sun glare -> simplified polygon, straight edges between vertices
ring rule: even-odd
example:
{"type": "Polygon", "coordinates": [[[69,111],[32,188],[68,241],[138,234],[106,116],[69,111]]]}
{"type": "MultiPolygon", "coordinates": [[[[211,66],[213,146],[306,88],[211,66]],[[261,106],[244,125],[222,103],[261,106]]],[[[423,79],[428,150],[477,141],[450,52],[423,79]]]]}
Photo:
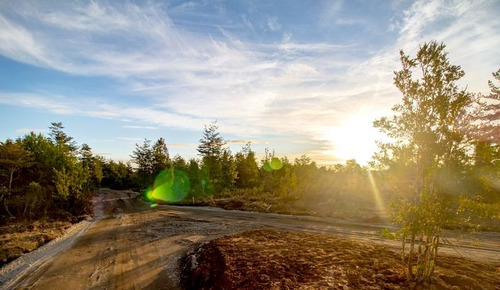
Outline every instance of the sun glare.
{"type": "Polygon", "coordinates": [[[329,129],[325,134],[324,138],[331,142],[331,150],[329,150],[330,155],[332,155],[337,159],[345,160],[354,159],[360,164],[365,165],[370,161],[373,154],[377,151],[377,147],[374,141],[382,139],[382,134],[375,128],[373,128],[373,119],[368,117],[358,116],[355,118],[350,118],[345,120],[341,126],[329,129]]]}

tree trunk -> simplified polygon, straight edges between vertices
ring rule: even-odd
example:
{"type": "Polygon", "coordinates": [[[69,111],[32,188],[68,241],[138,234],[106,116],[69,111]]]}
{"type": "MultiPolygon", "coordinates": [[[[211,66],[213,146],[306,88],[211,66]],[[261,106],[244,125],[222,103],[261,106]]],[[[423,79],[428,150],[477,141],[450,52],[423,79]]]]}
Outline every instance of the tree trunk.
{"type": "Polygon", "coordinates": [[[13,217],[12,213],[9,211],[8,206],[8,200],[11,194],[12,188],[13,176],[14,172],[14,168],[10,168],[10,175],[9,182],[8,191],[6,195],[7,196],[3,196],[3,200],[5,211],[10,215],[8,216],[13,217]]]}
{"type": "Polygon", "coordinates": [[[11,167],[10,170],[10,177],[9,181],[8,192],[7,196],[10,196],[11,195],[12,185],[13,180],[14,168],[11,167]]]}

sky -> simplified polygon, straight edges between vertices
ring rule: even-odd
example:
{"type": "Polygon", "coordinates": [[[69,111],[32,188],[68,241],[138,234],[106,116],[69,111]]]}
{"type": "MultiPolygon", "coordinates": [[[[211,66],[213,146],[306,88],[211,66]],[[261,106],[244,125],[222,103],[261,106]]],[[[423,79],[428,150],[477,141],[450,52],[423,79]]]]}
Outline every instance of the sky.
{"type": "Polygon", "coordinates": [[[445,42],[450,62],[461,66],[466,74],[459,85],[473,92],[489,93],[487,82],[500,67],[500,1],[407,1],[403,0],[323,1],[53,1],[2,0],[0,7],[0,140],[21,137],[31,131],[46,134],[51,122],[62,122],[66,133],[80,144],[87,143],[95,153],[114,160],[128,161],[136,143],[141,144],[145,138],[155,140],[162,137],[166,140],[171,155],[179,154],[185,158],[197,158],[197,148],[205,125],[215,121],[233,153],[238,152],[248,141],[260,157],[266,148],[292,160],[304,154],[323,166],[355,159],[365,165],[376,149],[375,141],[384,138],[372,125],[374,119],[391,115],[391,107],[400,101],[401,95],[393,83],[393,72],[400,69],[399,49],[412,56],[425,41],[445,42]]]}

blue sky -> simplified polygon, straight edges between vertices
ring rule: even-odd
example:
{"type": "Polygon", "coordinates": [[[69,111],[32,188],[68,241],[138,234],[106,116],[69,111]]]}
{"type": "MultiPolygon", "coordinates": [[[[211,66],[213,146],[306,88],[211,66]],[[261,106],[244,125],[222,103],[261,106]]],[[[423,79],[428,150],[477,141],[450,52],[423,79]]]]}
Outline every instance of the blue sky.
{"type": "Polygon", "coordinates": [[[50,122],[63,122],[67,133],[79,143],[88,143],[95,153],[117,160],[127,161],[136,143],[149,139],[166,138],[171,154],[179,154],[186,158],[197,157],[196,148],[205,124],[217,120],[220,130],[234,153],[249,141],[260,156],[268,148],[291,159],[306,154],[321,164],[331,164],[353,158],[365,163],[376,149],[374,140],[382,138],[372,126],[373,119],[390,114],[390,109],[401,97],[392,81],[393,71],[400,69],[398,49],[414,55],[420,44],[433,39],[445,43],[452,63],[461,65],[467,74],[461,84],[473,92],[488,92],[487,81],[500,66],[500,1],[490,1],[236,1],[31,1],[5,0],[0,2],[0,139],[20,137],[30,131],[46,133],[50,122]]]}

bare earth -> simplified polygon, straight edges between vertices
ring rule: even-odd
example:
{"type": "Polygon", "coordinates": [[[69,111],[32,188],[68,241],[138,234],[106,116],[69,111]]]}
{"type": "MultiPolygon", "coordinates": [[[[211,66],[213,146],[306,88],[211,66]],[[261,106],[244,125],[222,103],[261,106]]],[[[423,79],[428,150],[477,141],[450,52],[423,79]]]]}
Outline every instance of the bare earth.
{"type": "Polygon", "coordinates": [[[484,263],[456,257],[442,256],[438,257],[434,276],[432,282],[417,283],[406,280],[401,263],[400,256],[386,247],[367,242],[357,241],[320,234],[301,233],[270,229],[257,229],[223,237],[209,242],[196,249],[183,258],[181,264],[181,273],[182,283],[186,289],[423,289],[497,289],[500,285],[500,271],[499,264],[484,263]]]}
{"type": "MultiPolygon", "coordinates": [[[[180,259],[187,253],[203,243],[231,234],[240,233],[252,229],[266,227],[297,232],[320,233],[330,236],[341,237],[364,243],[383,245],[394,251],[398,251],[398,243],[379,238],[381,228],[387,226],[374,224],[359,224],[345,220],[323,219],[311,217],[299,217],[248,212],[228,211],[212,208],[160,206],[152,208],[138,199],[132,192],[102,190],[100,198],[96,200],[96,217],[89,225],[81,228],[73,238],[65,239],[65,246],[56,244],[38,253],[33,253],[36,259],[28,255],[0,269],[0,289],[26,288],[51,289],[59,285],[64,285],[64,289],[168,289],[180,289],[179,266],[180,259]]],[[[484,262],[497,269],[500,264],[500,233],[482,233],[475,237],[481,240],[480,245],[472,244],[476,240],[462,239],[459,244],[456,240],[457,234],[452,232],[448,233],[451,245],[445,245],[441,253],[448,255],[461,256],[479,262],[484,262]]],[[[310,240],[321,238],[321,236],[304,235],[304,246],[310,240]]]]}

